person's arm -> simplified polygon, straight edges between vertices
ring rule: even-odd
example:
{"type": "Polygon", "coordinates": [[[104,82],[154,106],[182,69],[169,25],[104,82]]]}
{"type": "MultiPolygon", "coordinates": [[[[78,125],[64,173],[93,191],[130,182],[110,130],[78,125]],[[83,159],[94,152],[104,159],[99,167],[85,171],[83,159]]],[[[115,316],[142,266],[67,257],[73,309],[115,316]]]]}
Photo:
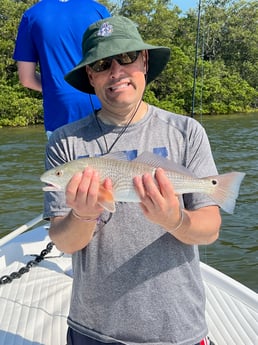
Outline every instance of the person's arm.
{"type": "Polygon", "coordinates": [[[18,69],[18,74],[20,83],[25,87],[28,88],[38,91],[42,92],[41,75],[36,70],[36,66],[37,64],[33,62],[22,61],[18,61],[17,63],[18,69]]]}
{"type": "Polygon", "coordinates": [[[49,235],[51,239],[59,250],[65,253],[70,254],[74,253],[74,252],[84,248],[90,241],[93,235],[96,225],[96,221],[94,220],[86,222],[79,219],[75,217],[71,211],[66,217],[57,217],[51,218],[51,225],[49,231],[49,235]]]}
{"type": "Polygon", "coordinates": [[[169,232],[176,238],[182,242],[188,244],[208,244],[214,242],[218,237],[221,224],[221,217],[219,207],[215,206],[211,206],[203,207],[193,211],[185,210],[180,210],[180,204],[178,198],[174,192],[173,187],[166,175],[163,169],[158,168],[155,175],[158,185],[154,181],[150,174],[146,174],[141,177],[139,176],[135,177],[134,181],[135,187],[141,200],[141,205],[145,216],[151,221],[162,226],[165,230],[169,232]]]}
{"type": "MultiPolygon", "coordinates": [[[[90,168],[86,168],[84,172],[75,174],[66,187],[66,203],[72,210],[66,217],[56,217],[51,219],[51,225],[49,231],[50,237],[58,249],[66,253],[73,253],[85,247],[91,240],[96,226],[98,217],[102,213],[103,209],[98,203],[100,182],[99,175],[98,173],[90,168]]],[[[104,188],[112,192],[112,186],[111,181],[108,179],[104,181],[104,188]]]]}

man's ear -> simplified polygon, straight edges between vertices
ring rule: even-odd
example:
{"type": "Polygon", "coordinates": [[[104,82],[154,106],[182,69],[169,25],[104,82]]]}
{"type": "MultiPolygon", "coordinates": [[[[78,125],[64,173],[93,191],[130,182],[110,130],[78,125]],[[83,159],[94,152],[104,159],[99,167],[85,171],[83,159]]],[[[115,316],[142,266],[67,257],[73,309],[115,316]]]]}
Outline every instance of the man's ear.
{"type": "Polygon", "coordinates": [[[143,54],[143,58],[144,68],[145,69],[144,73],[146,74],[148,70],[148,60],[149,56],[148,54],[148,50],[145,50],[143,54]]]}
{"type": "Polygon", "coordinates": [[[92,74],[90,69],[86,64],[86,68],[85,66],[86,69],[86,72],[88,76],[89,81],[92,87],[94,87],[92,79],[92,74]]]}

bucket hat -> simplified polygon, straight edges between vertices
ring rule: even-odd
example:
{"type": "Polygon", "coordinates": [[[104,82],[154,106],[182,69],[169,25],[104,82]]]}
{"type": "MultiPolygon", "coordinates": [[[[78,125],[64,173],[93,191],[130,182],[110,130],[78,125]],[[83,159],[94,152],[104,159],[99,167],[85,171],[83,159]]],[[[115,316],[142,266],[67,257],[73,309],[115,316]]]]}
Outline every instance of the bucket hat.
{"type": "Polygon", "coordinates": [[[94,88],[91,85],[87,75],[85,66],[104,58],[120,54],[127,52],[136,51],[148,50],[149,57],[148,64],[148,69],[146,79],[147,83],[149,83],[159,75],[165,67],[170,57],[170,49],[167,47],[159,46],[155,46],[145,43],[142,39],[137,29],[136,24],[129,19],[122,16],[114,16],[100,20],[89,26],[83,36],[82,45],[83,57],[79,64],[65,76],[65,80],[71,85],[77,89],[86,93],[95,94],[94,88]]]}

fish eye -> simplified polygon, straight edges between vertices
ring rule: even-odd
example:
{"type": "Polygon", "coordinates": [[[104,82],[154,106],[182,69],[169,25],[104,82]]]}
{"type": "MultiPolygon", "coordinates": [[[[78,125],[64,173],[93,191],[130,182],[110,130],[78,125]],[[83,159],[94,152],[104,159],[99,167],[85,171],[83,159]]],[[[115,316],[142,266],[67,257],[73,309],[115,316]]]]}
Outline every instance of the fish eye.
{"type": "Polygon", "coordinates": [[[215,179],[214,179],[211,181],[213,185],[217,185],[218,181],[215,179]]]}
{"type": "Polygon", "coordinates": [[[57,177],[61,177],[63,174],[63,170],[58,170],[57,172],[56,170],[56,175],[57,177]]]}

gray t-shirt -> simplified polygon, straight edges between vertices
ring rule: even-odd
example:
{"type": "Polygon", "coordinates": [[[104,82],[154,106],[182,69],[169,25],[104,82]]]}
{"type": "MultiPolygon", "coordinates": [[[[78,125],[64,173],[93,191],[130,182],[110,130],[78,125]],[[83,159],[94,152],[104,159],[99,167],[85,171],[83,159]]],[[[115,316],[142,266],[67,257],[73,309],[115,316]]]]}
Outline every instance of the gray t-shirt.
{"type": "MultiPolygon", "coordinates": [[[[84,249],[73,254],[73,262],[74,280],[68,324],[77,331],[104,342],[120,342],[124,344],[167,345],[194,345],[207,335],[207,326],[205,320],[205,294],[200,272],[198,250],[197,246],[188,245],[179,241],[159,226],[148,221],[143,215],[138,203],[117,203],[115,212],[111,217],[107,212],[103,212],[100,223],[97,227],[92,240],[84,249]]],[[[192,118],[171,113],[149,105],[147,114],[142,120],[129,126],[113,147],[112,152],[125,151],[129,160],[146,151],[153,152],[183,165],[200,177],[216,175],[217,173],[206,134],[202,126],[192,118]]],[[[122,128],[101,123],[102,132],[98,126],[95,117],[92,116],[60,128],[52,135],[47,147],[46,168],[50,168],[68,161],[82,157],[104,154],[117,138],[122,128]]],[[[65,203],[64,192],[45,192],[45,218],[64,215],[69,211],[65,203]]],[[[215,204],[207,196],[197,193],[183,196],[181,203],[187,209],[194,209],[215,204]]]]}

